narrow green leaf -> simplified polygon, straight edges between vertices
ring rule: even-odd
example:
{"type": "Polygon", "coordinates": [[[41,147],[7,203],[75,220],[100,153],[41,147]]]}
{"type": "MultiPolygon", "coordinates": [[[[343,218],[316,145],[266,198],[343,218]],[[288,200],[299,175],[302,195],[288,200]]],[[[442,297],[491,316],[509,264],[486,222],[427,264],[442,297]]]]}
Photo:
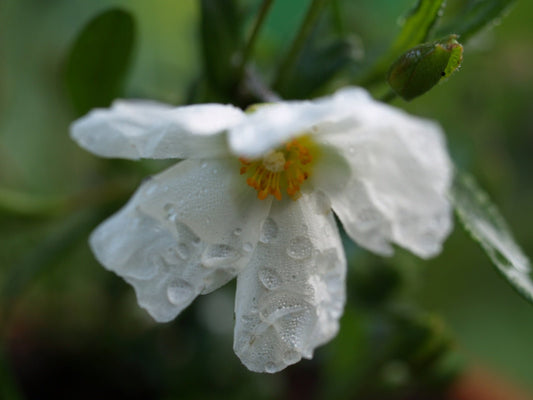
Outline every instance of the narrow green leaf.
{"type": "Polygon", "coordinates": [[[66,68],[66,84],[72,102],[77,113],[83,114],[95,107],[104,107],[109,105],[113,99],[121,95],[126,76],[131,62],[135,39],[135,23],[131,14],[121,9],[113,9],[104,12],[93,18],[82,30],[76,39],[69,53],[66,68]]]}
{"type": "Polygon", "coordinates": [[[463,8],[458,13],[450,24],[439,30],[439,34],[445,35],[451,33],[459,35],[462,42],[464,43],[472,36],[484,28],[495,24],[499,22],[501,18],[507,14],[512,6],[516,3],[516,0],[475,0],[473,1],[465,2],[463,8]]]}
{"type": "Polygon", "coordinates": [[[419,96],[428,91],[438,83],[449,78],[461,65],[463,57],[463,48],[461,44],[457,42],[456,35],[451,35],[447,37],[432,43],[426,43],[415,47],[406,52],[395,61],[391,67],[388,74],[388,80],[389,84],[395,92],[404,99],[408,101],[419,96]]]}
{"type": "Polygon", "coordinates": [[[445,5],[445,0],[418,0],[417,4],[408,14],[405,18],[401,31],[386,53],[378,60],[371,70],[363,80],[363,85],[370,85],[386,78],[386,75],[392,63],[403,53],[413,47],[426,41],[431,30],[440,16],[445,5]]]}
{"type": "Polygon", "coordinates": [[[520,294],[529,302],[533,302],[533,280],[531,274],[530,262],[515,241],[506,223],[496,208],[491,202],[486,194],[478,185],[471,176],[457,171],[451,193],[451,200],[455,207],[456,213],[465,228],[481,246],[492,261],[499,272],[511,285],[520,294]]]}
{"type": "Polygon", "coordinates": [[[283,94],[290,98],[298,98],[303,99],[308,97],[323,86],[350,64],[357,60],[362,51],[361,42],[356,38],[348,38],[332,41],[320,47],[315,46],[311,42],[304,49],[301,56],[285,86],[283,94]]]}
{"type": "Polygon", "coordinates": [[[237,2],[234,0],[201,0],[201,29],[202,47],[204,63],[204,71],[209,82],[212,88],[223,95],[228,95],[233,88],[238,78],[239,68],[240,63],[237,58],[242,47],[243,40],[242,35],[242,19],[239,11],[237,2]]]}

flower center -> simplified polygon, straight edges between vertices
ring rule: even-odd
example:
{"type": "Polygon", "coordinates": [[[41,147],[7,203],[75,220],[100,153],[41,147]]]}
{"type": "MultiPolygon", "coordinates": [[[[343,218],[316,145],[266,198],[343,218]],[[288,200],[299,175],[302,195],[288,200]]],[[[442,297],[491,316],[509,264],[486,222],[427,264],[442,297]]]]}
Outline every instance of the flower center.
{"type": "Polygon", "coordinates": [[[308,136],[303,136],[286,143],[279,148],[271,151],[261,158],[254,160],[249,160],[244,158],[240,158],[241,166],[240,173],[248,175],[246,183],[258,191],[258,198],[262,200],[272,195],[278,200],[282,200],[282,191],[285,191],[293,200],[297,200],[300,196],[300,186],[310,177],[313,161],[317,156],[316,145],[308,136]]]}

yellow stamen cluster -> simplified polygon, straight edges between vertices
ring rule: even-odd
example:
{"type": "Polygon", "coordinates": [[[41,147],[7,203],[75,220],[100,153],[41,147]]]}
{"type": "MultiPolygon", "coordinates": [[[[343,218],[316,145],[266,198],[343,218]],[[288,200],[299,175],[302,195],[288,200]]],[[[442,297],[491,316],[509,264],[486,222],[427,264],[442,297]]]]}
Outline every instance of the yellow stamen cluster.
{"type": "Polygon", "coordinates": [[[271,194],[278,200],[282,200],[282,190],[286,191],[289,196],[294,200],[300,198],[300,187],[310,176],[313,157],[312,153],[315,147],[314,143],[306,135],[286,143],[283,147],[272,151],[268,153],[260,159],[255,160],[239,159],[242,165],[240,171],[241,174],[248,174],[247,184],[257,190],[259,199],[264,200],[271,194]]]}

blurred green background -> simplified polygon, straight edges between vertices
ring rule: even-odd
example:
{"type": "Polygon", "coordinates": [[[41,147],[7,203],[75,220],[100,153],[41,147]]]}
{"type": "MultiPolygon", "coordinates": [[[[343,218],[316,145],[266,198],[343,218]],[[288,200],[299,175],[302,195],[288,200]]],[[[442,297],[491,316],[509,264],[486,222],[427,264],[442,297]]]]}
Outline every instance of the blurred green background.
{"type": "MultiPolygon", "coordinates": [[[[64,74],[68,51],[81,28],[99,12],[117,5],[135,15],[138,41],[124,96],[183,104],[202,68],[199,39],[199,1],[93,0],[1,0],[0,5],[0,318],[3,346],[0,352],[0,386],[5,396],[34,399],[63,398],[307,398],[362,398],[373,391],[361,383],[375,379],[385,398],[404,398],[414,384],[439,390],[462,366],[481,365],[533,392],[533,307],[520,298],[497,274],[479,247],[457,226],[440,256],[426,263],[402,252],[383,262],[347,242],[350,267],[348,287],[349,301],[338,338],[317,350],[313,361],[304,361],[274,376],[247,372],[232,351],[233,285],[201,298],[172,323],[157,326],[136,303],[132,288],[97,264],[87,245],[87,236],[95,225],[125,202],[142,178],[163,168],[169,163],[100,160],[77,147],[68,135],[68,124],[76,118],[65,88],[64,74]],[[416,363],[396,350],[409,348],[411,341],[393,341],[419,322],[433,334],[432,342],[447,348],[429,377],[415,368],[416,363]]],[[[410,103],[395,99],[394,105],[439,121],[447,131],[450,150],[457,164],[474,174],[501,210],[527,255],[533,255],[533,53],[532,2],[521,1],[496,28],[482,32],[466,45],[462,69],[452,79],[410,103]]],[[[397,19],[414,4],[412,0],[341,1],[344,30],[359,36],[370,59],[387,47],[398,30],[397,19]]],[[[255,56],[258,70],[269,77],[306,11],[307,0],[276,1],[259,40],[255,56]]],[[[243,1],[248,29],[259,1],[243,1]]],[[[452,11],[460,0],[447,2],[452,11]]]]}

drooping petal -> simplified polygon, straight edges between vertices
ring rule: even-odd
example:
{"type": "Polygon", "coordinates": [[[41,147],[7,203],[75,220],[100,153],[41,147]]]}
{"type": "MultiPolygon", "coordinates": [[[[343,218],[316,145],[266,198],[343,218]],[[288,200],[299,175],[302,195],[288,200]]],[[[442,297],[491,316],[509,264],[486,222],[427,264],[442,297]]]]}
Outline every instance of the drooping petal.
{"type": "Polygon", "coordinates": [[[148,158],[198,158],[224,155],[228,153],[225,130],[233,126],[244,118],[244,113],[239,109],[230,105],[209,104],[175,107],[155,102],[137,101],[115,101],[110,109],[96,109],[74,122],[71,127],[71,136],[80,146],[100,156],[131,159],[148,158]]]}
{"type": "Polygon", "coordinates": [[[143,183],[126,206],[99,226],[92,234],[90,241],[94,254],[104,266],[120,275],[135,288],[139,304],[144,308],[159,322],[169,321],[190,304],[196,296],[216,289],[231,279],[248,263],[259,236],[260,223],[265,219],[270,207],[270,200],[257,201],[255,191],[244,183],[238,173],[239,163],[235,159],[207,160],[186,160],[151,178],[143,183]]]}
{"type": "Polygon", "coordinates": [[[315,138],[318,142],[335,147],[340,155],[344,157],[351,170],[349,178],[342,190],[334,189],[327,180],[316,184],[327,193],[332,202],[333,209],[340,219],[349,235],[359,244],[381,254],[390,255],[394,251],[390,243],[396,243],[423,257],[433,256],[441,250],[442,242],[450,231],[452,223],[451,207],[446,197],[451,184],[452,168],[441,129],[436,123],[411,116],[401,111],[369,99],[366,104],[361,104],[354,113],[352,120],[346,120],[341,123],[320,126],[315,138]]]}
{"type": "Polygon", "coordinates": [[[235,154],[252,158],[259,156],[293,137],[312,132],[318,124],[337,123],[350,118],[359,105],[370,101],[369,93],[359,88],[350,88],[339,91],[330,97],[326,97],[312,101],[300,101],[284,102],[262,105],[254,112],[250,114],[240,123],[229,130],[229,141],[231,149],[235,154]]]}
{"type": "Polygon", "coordinates": [[[273,202],[269,217],[263,222],[260,239],[249,265],[238,275],[235,311],[236,317],[234,350],[244,364],[252,371],[273,373],[299,361],[302,357],[311,358],[316,347],[330,340],[337,332],[339,319],[344,308],[346,262],[342,246],[333,215],[329,207],[324,208],[321,196],[304,194],[298,201],[273,202]]]}

